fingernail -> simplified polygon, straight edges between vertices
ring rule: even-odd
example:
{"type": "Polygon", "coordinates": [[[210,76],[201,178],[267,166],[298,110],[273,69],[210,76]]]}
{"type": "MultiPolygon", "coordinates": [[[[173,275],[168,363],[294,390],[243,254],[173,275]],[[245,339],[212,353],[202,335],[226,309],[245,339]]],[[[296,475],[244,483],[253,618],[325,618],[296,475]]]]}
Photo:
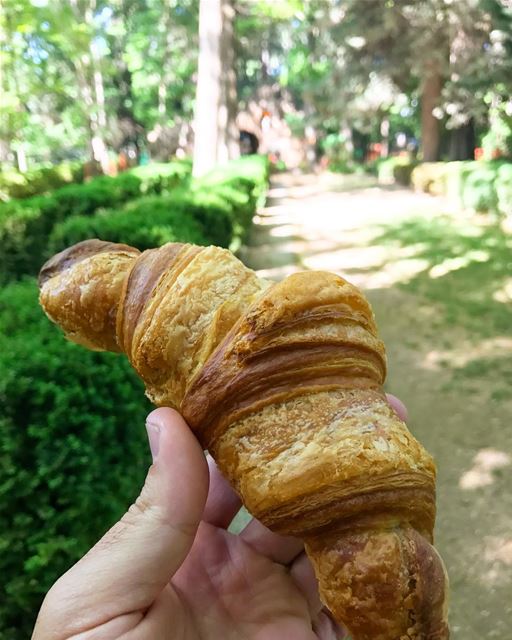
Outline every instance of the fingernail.
{"type": "Polygon", "coordinates": [[[152,455],[153,461],[155,461],[157,457],[159,449],[159,444],[161,428],[159,424],[151,422],[147,422],[146,425],[151,453],[152,455]]]}

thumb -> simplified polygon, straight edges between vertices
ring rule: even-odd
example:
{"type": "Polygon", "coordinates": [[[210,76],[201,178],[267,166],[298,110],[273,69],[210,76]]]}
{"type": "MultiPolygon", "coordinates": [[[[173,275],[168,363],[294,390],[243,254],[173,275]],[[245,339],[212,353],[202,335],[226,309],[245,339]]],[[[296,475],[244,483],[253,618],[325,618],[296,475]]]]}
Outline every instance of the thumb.
{"type": "Polygon", "coordinates": [[[172,409],[162,408],[154,411],[148,416],[147,426],[154,463],[150,469],[140,496],[119,522],[115,524],[91,550],[55,584],[46,598],[58,603],[58,610],[69,612],[80,605],[79,625],[88,628],[126,613],[147,609],[161,592],[185,559],[191,547],[202,515],[208,492],[208,467],[200,445],[181,416],[172,409]]]}

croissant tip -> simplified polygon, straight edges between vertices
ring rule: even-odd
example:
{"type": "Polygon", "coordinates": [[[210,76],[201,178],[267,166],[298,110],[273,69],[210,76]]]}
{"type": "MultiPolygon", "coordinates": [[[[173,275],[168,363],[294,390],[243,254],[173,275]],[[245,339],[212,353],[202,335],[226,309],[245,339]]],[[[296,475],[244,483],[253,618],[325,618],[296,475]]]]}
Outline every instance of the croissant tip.
{"type": "Polygon", "coordinates": [[[131,252],[138,251],[132,247],[122,244],[115,243],[94,238],[82,241],[75,244],[54,255],[44,263],[39,272],[38,279],[38,285],[40,290],[48,280],[68,269],[73,265],[93,255],[107,251],[114,250],[126,250],[131,252]]]}

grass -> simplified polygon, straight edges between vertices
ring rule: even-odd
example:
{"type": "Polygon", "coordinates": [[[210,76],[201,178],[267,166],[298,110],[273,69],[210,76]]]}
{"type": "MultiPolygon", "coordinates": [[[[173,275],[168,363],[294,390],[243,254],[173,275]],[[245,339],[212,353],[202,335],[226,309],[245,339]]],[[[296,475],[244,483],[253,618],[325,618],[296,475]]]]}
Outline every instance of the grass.
{"type": "Polygon", "coordinates": [[[451,368],[451,379],[445,386],[445,391],[450,392],[463,386],[469,392],[486,392],[490,401],[502,401],[509,397],[512,383],[512,351],[507,345],[494,347],[489,354],[483,347],[510,335],[512,324],[512,303],[498,294],[512,277],[512,238],[503,232],[498,225],[482,225],[470,220],[459,221],[448,215],[430,220],[415,217],[393,226],[385,226],[375,242],[400,247],[416,247],[415,257],[425,260],[425,269],[400,286],[434,303],[437,313],[432,323],[432,331],[441,336],[449,328],[463,335],[469,346],[466,361],[461,365],[455,365],[448,360],[442,363],[443,368],[451,368]]]}
{"type": "Polygon", "coordinates": [[[512,322],[512,309],[510,305],[495,299],[495,295],[512,275],[512,238],[503,233],[499,226],[480,227],[475,224],[460,224],[447,216],[432,220],[415,217],[393,227],[386,227],[375,242],[383,244],[393,244],[400,247],[417,246],[415,257],[425,260],[429,266],[402,286],[439,304],[444,311],[438,322],[460,326],[479,337],[490,337],[509,333],[512,322]]]}

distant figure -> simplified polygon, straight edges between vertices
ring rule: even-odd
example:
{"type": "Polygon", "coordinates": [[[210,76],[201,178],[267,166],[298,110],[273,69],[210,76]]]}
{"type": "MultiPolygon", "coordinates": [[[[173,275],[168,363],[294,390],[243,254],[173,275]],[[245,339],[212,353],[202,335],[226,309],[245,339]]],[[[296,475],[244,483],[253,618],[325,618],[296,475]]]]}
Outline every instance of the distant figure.
{"type": "Polygon", "coordinates": [[[240,133],[240,149],[241,155],[248,155],[257,154],[259,146],[259,141],[256,135],[243,129],[240,133]]]}

